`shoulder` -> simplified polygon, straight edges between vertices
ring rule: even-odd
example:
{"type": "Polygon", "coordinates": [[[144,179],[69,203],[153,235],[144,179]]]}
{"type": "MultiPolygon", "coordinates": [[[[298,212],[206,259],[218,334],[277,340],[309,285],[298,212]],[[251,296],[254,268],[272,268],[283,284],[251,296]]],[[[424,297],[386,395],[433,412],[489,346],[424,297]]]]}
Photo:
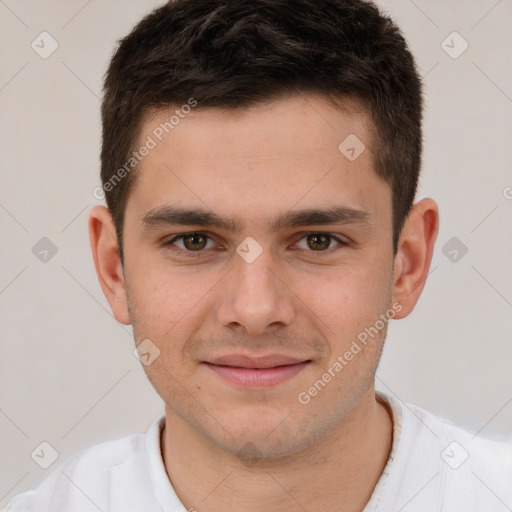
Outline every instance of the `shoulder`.
{"type": "Polygon", "coordinates": [[[439,446],[443,446],[443,450],[440,455],[442,460],[451,468],[462,467],[466,462],[472,460],[474,465],[484,468],[488,466],[505,471],[512,471],[512,436],[506,435],[491,437],[487,437],[479,432],[473,433],[461,426],[455,424],[447,419],[436,416],[415,405],[408,405],[409,409],[423,425],[422,430],[428,429],[439,440],[439,446]]]}
{"type": "Polygon", "coordinates": [[[441,492],[442,509],[447,511],[458,510],[475,511],[508,510],[512,503],[512,437],[490,438],[470,432],[443,418],[438,417],[416,406],[409,406],[410,412],[418,419],[418,450],[431,451],[433,457],[439,461],[437,466],[441,492]]]}
{"type": "Polygon", "coordinates": [[[149,463],[146,448],[146,434],[134,434],[117,439],[96,444],[69,460],[64,462],[50,473],[37,487],[16,496],[8,505],[4,512],[43,512],[57,510],[88,511],[94,509],[111,510],[110,502],[116,486],[133,490],[141,489],[150,484],[149,473],[149,463]]]}

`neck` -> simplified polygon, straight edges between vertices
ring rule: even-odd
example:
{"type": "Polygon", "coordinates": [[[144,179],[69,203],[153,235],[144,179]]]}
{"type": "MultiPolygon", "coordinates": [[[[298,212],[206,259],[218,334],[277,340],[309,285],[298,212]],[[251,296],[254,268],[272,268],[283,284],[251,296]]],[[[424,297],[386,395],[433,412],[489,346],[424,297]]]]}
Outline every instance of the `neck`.
{"type": "Polygon", "coordinates": [[[162,437],[162,452],[168,476],[178,496],[187,509],[214,512],[235,509],[242,512],[260,510],[271,512],[285,510],[306,510],[310,512],[330,510],[342,510],[346,512],[362,512],[386,464],[392,444],[392,423],[391,414],[386,405],[377,400],[372,386],[344,420],[318,442],[296,454],[281,459],[265,460],[249,466],[242,464],[238,457],[219,448],[208,441],[166,407],[166,425],[162,437]]]}

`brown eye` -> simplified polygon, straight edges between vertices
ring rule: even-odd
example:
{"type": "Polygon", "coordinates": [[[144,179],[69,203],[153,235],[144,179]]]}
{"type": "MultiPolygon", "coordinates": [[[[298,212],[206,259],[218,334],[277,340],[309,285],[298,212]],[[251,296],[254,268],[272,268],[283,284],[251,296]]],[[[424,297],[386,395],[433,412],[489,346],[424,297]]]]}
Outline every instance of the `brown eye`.
{"type": "Polygon", "coordinates": [[[308,235],[306,240],[309,248],[315,251],[320,251],[328,249],[330,245],[331,241],[331,237],[328,235],[320,233],[308,235]]]}
{"type": "Polygon", "coordinates": [[[208,237],[204,235],[196,233],[191,233],[193,234],[184,235],[182,239],[183,240],[183,244],[186,249],[190,251],[199,251],[205,248],[208,241],[208,237]]]}

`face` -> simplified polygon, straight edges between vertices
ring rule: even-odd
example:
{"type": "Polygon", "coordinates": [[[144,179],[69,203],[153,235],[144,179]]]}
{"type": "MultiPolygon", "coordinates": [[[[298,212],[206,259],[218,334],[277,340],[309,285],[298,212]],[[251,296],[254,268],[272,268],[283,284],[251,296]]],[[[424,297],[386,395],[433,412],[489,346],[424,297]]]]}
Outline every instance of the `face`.
{"type": "Polygon", "coordinates": [[[159,142],[153,131],[173,113],[173,109],[145,119],[137,147],[152,137],[157,144],[143,159],[126,205],[124,232],[124,275],[130,319],[137,341],[161,352],[144,370],[165,403],[168,417],[224,450],[235,453],[246,450],[269,456],[289,455],[314,443],[346,418],[372,387],[388,321],[401,306],[393,303],[392,202],[390,187],[373,171],[368,119],[363,112],[343,113],[320,97],[311,96],[291,98],[238,112],[198,108],[185,116],[159,142]],[[354,151],[340,144],[352,133],[367,147],[354,161],[354,151]]]}

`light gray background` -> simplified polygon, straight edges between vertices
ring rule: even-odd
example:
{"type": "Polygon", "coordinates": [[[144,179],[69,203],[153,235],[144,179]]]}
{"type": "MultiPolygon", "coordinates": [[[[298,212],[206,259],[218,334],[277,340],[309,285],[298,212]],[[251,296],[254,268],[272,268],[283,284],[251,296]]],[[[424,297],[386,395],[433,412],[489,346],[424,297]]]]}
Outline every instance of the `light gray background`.
{"type": "MultiPolygon", "coordinates": [[[[146,13],[160,3],[149,1],[26,1],[0,0],[0,109],[0,159],[1,171],[0,220],[2,256],[0,268],[1,348],[0,427],[1,444],[0,507],[14,495],[36,484],[64,459],[93,443],[144,430],[163,410],[163,404],[148,382],[133,352],[132,330],[115,322],[95,276],[87,235],[87,211],[98,202],[91,193],[99,183],[100,119],[99,113],[102,77],[115,44],[146,13]],[[55,465],[44,471],[29,456],[42,441],[48,441],[60,454],[55,465]],[[48,59],[42,59],[30,46],[42,31],[48,31],[60,46],[48,59]],[[57,254],[43,264],[32,252],[32,247],[45,235],[59,248],[57,254]]],[[[377,381],[380,388],[485,435],[512,431],[511,346],[512,272],[512,199],[511,150],[512,132],[511,1],[388,1],[380,3],[400,23],[426,81],[425,156],[419,197],[433,196],[440,206],[441,226],[429,280],[415,312],[405,320],[392,323],[377,381]],[[456,30],[470,45],[456,60],[445,52],[441,43],[456,30]],[[441,249],[454,236],[466,245],[469,252],[454,264],[441,249]]],[[[449,38],[445,44],[459,48],[460,43],[449,38]]]]}

